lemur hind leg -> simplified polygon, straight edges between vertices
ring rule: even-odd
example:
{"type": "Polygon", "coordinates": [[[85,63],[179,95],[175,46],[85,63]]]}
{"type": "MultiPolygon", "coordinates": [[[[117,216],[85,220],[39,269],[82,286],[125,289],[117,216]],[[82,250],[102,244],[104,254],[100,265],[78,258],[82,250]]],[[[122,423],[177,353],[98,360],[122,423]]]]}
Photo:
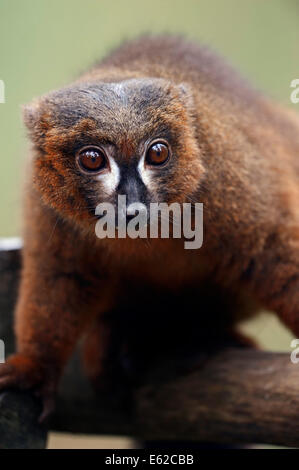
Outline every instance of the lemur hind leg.
{"type": "Polygon", "coordinates": [[[277,313],[282,322],[291,329],[294,334],[299,335],[299,224],[293,223],[292,230],[285,228],[282,222],[281,230],[282,234],[271,235],[265,244],[264,253],[257,259],[252,264],[251,282],[255,293],[261,302],[269,309],[277,313]]]}

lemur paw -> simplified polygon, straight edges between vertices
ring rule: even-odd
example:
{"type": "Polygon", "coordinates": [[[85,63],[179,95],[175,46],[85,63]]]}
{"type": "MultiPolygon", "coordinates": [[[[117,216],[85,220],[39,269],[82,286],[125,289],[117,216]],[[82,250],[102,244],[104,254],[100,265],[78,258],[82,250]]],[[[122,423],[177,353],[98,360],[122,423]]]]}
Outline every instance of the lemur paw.
{"type": "Polygon", "coordinates": [[[0,365],[0,391],[8,389],[32,390],[35,395],[38,396],[42,403],[42,412],[39,418],[40,423],[45,422],[46,420],[54,410],[55,406],[55,397],[57,385],[57,380],[49,373],[45,372],[36,360],[21,354],[16,354],[9,358],[6,363],[0,365]]]}

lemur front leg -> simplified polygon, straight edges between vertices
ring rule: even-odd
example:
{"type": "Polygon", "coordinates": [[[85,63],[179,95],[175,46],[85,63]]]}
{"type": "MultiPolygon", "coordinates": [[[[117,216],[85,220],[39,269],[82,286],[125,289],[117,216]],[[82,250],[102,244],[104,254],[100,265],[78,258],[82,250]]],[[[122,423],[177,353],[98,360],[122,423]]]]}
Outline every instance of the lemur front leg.
{"type": "Polygon", "coordinates": [[[94,272],[94,249],[87,250],[75,234],[67,230],[51,213],[41,211],[38,220],[33,221],[30,231],[26,236],[23,257],[23,266],[19,298],[16,310],[16,327],[17,353],[9,358],[6,363],[0,365],[0,391],[8,388],[33,389],[42,398],[43,410],[40,420],[44,420],[53,409],[56,389],[65,364],[79,338],[96,314],[107,306],[104,273],[94,272]]]}

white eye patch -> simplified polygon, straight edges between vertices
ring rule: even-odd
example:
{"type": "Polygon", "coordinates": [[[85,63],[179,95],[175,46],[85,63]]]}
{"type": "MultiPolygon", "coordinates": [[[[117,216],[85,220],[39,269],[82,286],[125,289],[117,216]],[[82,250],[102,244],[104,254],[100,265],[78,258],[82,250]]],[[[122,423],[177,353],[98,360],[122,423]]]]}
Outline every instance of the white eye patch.
{"type": "Polygon", "coordinates": [[[97,179],[102,182],[104,189],[108,196],[112,195],[115,192],[120,180],[120,171],[118,166],[114,159],[111,157],[109,157],[110,170],[109,172],[97,175],[97,179]]]}
{"type": "Polygon", "coordinates": [[[150,188],[152,182],[150,176],[150,170],[147,169],[144,163],[145,157],[146,156],[142,156],[138,164],[138,171],[142,181],[147,188],[150,188]]]}

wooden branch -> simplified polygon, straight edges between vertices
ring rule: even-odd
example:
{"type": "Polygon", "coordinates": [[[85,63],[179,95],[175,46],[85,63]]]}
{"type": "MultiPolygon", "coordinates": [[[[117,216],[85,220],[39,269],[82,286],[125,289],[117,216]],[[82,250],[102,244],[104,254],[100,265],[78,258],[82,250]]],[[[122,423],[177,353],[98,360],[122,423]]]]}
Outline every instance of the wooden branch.
{"type": "Polygon", "coordinates": [[[10,391],[0,394],[0,449],[43,449],[46,447],[47,433],[47,429],[38,424],[38,417],[41,411],[39,403],[29,394],[10,391]]]}
{"type": "MultiPolygon", "coordinates": [[[[0,449],[21,448],[34,448],[36,449],[45,448],[47,435],[46,429],[38,424],[38,417],[40,413],[40,406],[36,399],[28,394],[19,392],[8,391],[4,393],[0,394],[0,449]]],[[[12,315],[17,295],[20,267],[21,263],[20,256],[21,240],[16,238],[11,239],[0,239],[0,338],[5,342],[5,352],[7,356],[14,351],[13,322],[12,315]]]]}
{"type": "Polygon", "coordinates": [[[180,377],[173,373],[172,378],[162,379],[167,370],[164,363],[159,369],[159,379],[142,388],[138,393],[137,400],[138,435],[148,439],[176,439],[223,443],[257,443],[282,445],[292,447],[299,447],[299,398],[298,394],[299,384],[299,365],[292,364],[289,354],[264,352],[248,349],[231,348],[215,354],[196,370],[180,377]]]}
{"type": "MultiPolygon", "coordinates": [[[[299,385],[299,365],[292,364],[289,354],[272,353],[240,348],[231,348],[215,352],[199,362],[192,370],[178,368],[175,359],[164,358],[159,365],[153,366],[143,385],[132,392],[132,408],[120,405],[115,397],[95,396],[90,386],[80,370],[78,355],[74,355],[63,378],[57,402],[57,410],[51,423],[52,430],[86,433],[127,435],[149,440],[177,440],[222,443],[263,443],[299,447],[299,385]]],[[[45,433],[36,421],[39,405],[30,395],[12,392],[0,395],[0,447],[43,447],[45,442],[45,433]]],[[[0,316],[0,338],[4,339],[9,353],[13,350],[12,326],[12,313],[17,291],[20,258],[18,249],[2,250],[0,242],[0,316]]]]}
{"type": "Polygon", "coordinates": [[[11,239],[0,239],[0,320],[0,339],[5,340],[6,353],[9,354],[14,351],[13,324],[12,316],[15,303],[17,297],[17,293],[19,281],[19,275],[21,263],[20,254],[21,243],[20,239],[15,238],[11,239]]]}

